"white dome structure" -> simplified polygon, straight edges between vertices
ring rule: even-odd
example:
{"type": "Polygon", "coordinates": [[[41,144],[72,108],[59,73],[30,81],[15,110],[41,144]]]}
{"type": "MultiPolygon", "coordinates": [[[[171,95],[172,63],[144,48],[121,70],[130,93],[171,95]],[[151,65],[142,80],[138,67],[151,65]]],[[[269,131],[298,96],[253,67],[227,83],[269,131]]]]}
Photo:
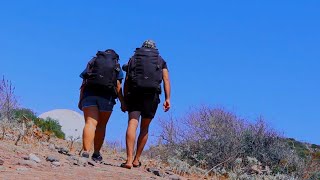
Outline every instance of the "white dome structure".
{"type": "Polygon", "coordinates": [[[85,123],[85,121],[83,115],[82,115],[77,112],[71,110],[65,109],[58,109],[50,111],[49,111],[42,114],[38,117],[40,118],[47,119],[45,118],[49,117],[53,119],[58,120],[59,124],[62,126],[62,130],[65,134],[65,139],[68,140],[71,138],[75,139],[76,138],[82,138],[82,134],[85,123]]]}

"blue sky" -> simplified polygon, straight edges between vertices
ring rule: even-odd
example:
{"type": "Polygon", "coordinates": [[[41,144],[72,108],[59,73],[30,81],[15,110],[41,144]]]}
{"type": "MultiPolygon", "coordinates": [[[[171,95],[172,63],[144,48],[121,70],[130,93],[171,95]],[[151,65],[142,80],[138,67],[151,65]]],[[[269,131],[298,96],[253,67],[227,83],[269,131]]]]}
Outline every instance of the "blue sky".
{"type": "MultiPolygon", "coordinates": [[[[61,1],[12,0],[0,2],[0,74],[13,82],[21,106],[30,108],[39,114],[56,108],[65,108],[77,111],[78,91],[81,81],[79,75],[90,58],[98,50],[113,48],[119,53],[122,65],[127,61],[135,49],[146,39],[155,39],[162,55],[168,64],[172,83],[172,106],[171,113],[179,118],[189,111],[190,107],[205,104],[213,106],[221,106],[236,113],[240,116],[252,120],[262,115],[271,126],[285,135],[300,140],[320,144],[320,94],[319,73],[320,61],[320,1],[313,0],[305,1],[290,0],[248,1],[141,1],[61,1]]],[[[108,125],[107,140],[123,140],[127,122],[125,114],[119,111],[118,103],[108,125]]],[[[156,118],[168,116],[160,108],[156,118]]],[[[158,125],[156,119],[151,128],[157,134],[158,125]]]]}

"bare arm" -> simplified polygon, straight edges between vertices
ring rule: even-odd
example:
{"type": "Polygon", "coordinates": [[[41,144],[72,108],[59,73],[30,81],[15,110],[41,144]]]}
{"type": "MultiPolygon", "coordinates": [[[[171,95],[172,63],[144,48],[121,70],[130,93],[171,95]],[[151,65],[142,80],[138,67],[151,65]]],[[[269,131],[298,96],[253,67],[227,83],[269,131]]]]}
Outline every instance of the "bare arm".
{"type": "Polygon", "coordinates": [[[125,79],[124,86],[124,96],[125,98],[128,94],[128,90],[129,86],[128,83],[129,85],[128,78],[128,74],[125,79]]]}
{"type": "Polygon", "coordinates": [[[116,87],[118,97],[121,103],[125,102],[124,101],[122,89],[122,85],[120,81],[118,79],[117,82],[117,89],[116,87]]]}
{"type": "Polygon", "coordinates": [[[164,107],[164,111],[167,112],[170,108],[171,102],[170,104],[171,88],[170,83],[168,70],[167,69],[163,69],[163,83],[165,94],[165,101],[163,105],[164,107]]]}
{"type": "Polygon", "coordinates": [[[117,89],[116,87],[118,97],[121,104],[121,109],[124,113],[126,110],[126,106],[123,95],[121,82],[118,80],[117,81],[117,89]]]}

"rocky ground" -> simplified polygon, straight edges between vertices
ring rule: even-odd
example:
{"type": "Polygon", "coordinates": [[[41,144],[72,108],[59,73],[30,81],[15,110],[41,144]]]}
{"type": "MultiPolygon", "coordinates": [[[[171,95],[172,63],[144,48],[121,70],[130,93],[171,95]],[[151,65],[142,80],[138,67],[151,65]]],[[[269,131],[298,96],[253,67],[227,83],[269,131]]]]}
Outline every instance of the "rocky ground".
{"type": "Polygon", "coordinates": [[[169,170],[162,169],[152,165],[152,160],[148,160],[144,159],[142,162],[143,164],[140,168],[126,169],[119,167],[125,160],[125,155],[122,153],[107,151],[103,151],[102,155],[104,159],[102,163],[97,163],[89,159],[79,157],[79,151],[70,152],[67,146],[67,142],[59,140],[59,141],[47,143],[48,142],[40,142],[31,144],[21,143],[17,146],[12,141],[0,140],[0,179],[8,180],[29,179],[47,179],[98,179],[187,179],[173,173],[169,170]]]}

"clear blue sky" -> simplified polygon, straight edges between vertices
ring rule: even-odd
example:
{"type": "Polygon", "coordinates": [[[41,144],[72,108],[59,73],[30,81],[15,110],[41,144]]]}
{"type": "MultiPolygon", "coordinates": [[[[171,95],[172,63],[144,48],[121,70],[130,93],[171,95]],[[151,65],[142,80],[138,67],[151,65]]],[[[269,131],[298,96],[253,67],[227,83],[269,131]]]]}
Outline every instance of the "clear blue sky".
{"type": "MultiPolygon", "coordinates": [[[[113,47],[120,55],[122,65],[128,60],[136,47],[140,46],[143,41],[150,38],[155,40],[162,55],[168,63],[172,84],[172,115],[180,117],[188,111],[190,107],[205,104],[224,107],[242,117],[253,120],[260,115],[265,117],[270,126],[290,137],[309,142],[320,144],[320,78],[320,1],[315,0],[303,1],[294,0],[242,1],[132,1],[67,1],[14,0],[0,2],[0,74],[11,80],[16,87],[16,92],[21,106],[31,108],[39,114],[53,109],[62,108],[77,110],[78,92],[81,81],[79,74],[95,51],[113,47]]],[[[126,115],[119,111],[118,103],[108,126],[107,139],[123,140],[126,127],[126,115]]],[[[168,117],[160,108],[157,117],[168,117]]],[[[157,133],[156,119],[151,128],[157,133]]]]}

